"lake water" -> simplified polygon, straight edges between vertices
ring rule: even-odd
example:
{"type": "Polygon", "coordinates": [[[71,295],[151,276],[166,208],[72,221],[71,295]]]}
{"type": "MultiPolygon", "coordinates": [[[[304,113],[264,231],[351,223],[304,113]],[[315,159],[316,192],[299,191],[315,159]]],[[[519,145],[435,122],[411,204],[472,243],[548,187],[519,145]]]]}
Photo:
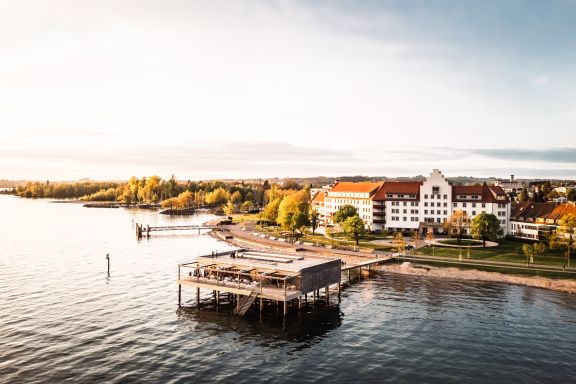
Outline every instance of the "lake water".
{"type": "MultiPolygon", "coordinates": [[[[89,383],[167,382],[300,383],[412,382],[433,383],[567,383],[576,381],[576,296],[525,287],[496,284],[427,279],[385,273],[342,290],[342,302],[288,317],[285,321],[272,312],[263,319],[232,317],[224,306],[218,313],[209,304],[209,293],[205,292],[206,309],[177,310],[177,263],[192,260],[197,253],[228,249],[227,245],[206,235],[188,233],[156,234],[149,240],[136,241],[132,221],[153,225],[199,223],[209,220],[210,215],[173,219],[148,211],[117,209],[89,209],[77,204],[57,204],[42,200],[27,200],[0,195],[0,383],[68,382],[89,383]],[[105,256],[110,253],[111,271],[108,277],[105,256]]],[[[194,288],[182,288],[186,307],[195,303],[194,288]]]]}

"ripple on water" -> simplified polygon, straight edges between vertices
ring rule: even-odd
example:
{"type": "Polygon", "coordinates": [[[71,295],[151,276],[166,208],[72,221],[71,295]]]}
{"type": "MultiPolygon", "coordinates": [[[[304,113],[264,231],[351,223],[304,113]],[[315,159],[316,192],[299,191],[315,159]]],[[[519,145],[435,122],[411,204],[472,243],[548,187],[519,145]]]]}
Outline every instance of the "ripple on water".
{"type": "MultiPolygon", "coordinates": [[[[12,383],[57,382],[91,383],[156,382],[178,383],[212,381],[242,383],[265,381],[277,383],[375,383],[388,382],[547,383],[574,382],[576,327],[576,299],[570,295],[531,288],[489,283],[454,281],[382,274],[343,290],[341,303],[311,311],[307,307],[300,316],[292,314],[284,321],[273,312],[260,319],[256,314],[241,319],[230,315],[230,308],[222,305],[218,313],[211,304],[209,292],[203,295],[204,309],[186,308],[177,311],[176,265],[191,258],[197,253],[226,249],[226,245],[207,236],[184,234],[156,237],[138,242],[134,238],[132,221],[154,224],[207,221],[207,216],[169,220],[147,211],[109,210],[87,210],[79,206],[0,197],[0,210],[16,220],[0,223],[3,240],[0,264],[0,338],[2,342],[0,381],[12,383]],[[106,274],[105,253],[111,254],[111,274],[106,274]],[[31,240],[23,226],[37,234],[31,240]]],[[[195,305],[194,290],[183,288],[184,305],[195,305]]]]}

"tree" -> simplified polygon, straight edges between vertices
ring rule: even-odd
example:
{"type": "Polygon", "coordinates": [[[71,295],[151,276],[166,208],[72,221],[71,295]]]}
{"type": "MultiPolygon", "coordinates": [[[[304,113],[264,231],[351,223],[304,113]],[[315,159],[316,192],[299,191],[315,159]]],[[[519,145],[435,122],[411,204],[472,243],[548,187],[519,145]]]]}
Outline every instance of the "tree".
{"type": "Polygon", "coordinates": [[[546,250],[546,245],[543,243],[537,243],[533,245],[533,255],[535,256],[539,256],[543,254],[546,250]]]}
{"type": "Polygon", "coordinates": [[[394,235],[393,244],[395,249],[396,247],[397,252],[401,254],[405,252],[406,243],[403,236],[401,232],[399,232],[394,235]]]}
{"type": "Polygon", "coordinates": [[[236,213],[235,205],[231,202],[233,201],[228,201],[228,202],[224,208],[224,213],[228,216],[232,215],[236,213]]]}
{"type": "Polygon", "coordinates": [[[562,235],[563,241],[567,246],[567,252],[568,266],[570,258],[571,248],[574,242],[574,236],[576,233],[576,215],[570,213],[562,217],[558,222],[557,233],[562,235]]]}
{"type": "Polygon", "coordinates": [[[359,239],[363,237],[365,233],[365,228],[363,220],[356,214],[356,215],[347,218],[340,224],[344,232],[350,239],[355,241],[356,245],[359,245],[359,239]]]}
{"type": "Polygon", "coordinates": [[[472,220],[471,229],[471,233],[474,238],[483,240],[483,247],[486,247],[486,240],[495,241],[503,235],[503,231],[500,225],[500,220],[494,215],[483,212],[478,215],[472,220]]]}
{"type": "Polygon", "coordinates": [[[310,211],[310,215],[309,219],[312,230],[312,233],[314,236],[315,230],[319,225],[319,214],[317,210],[313,209],[310,211]]]}
{"type": "Polygon", "coordinates": [[[308,204],[303,196],[299,193],[295,193],[284,197],[281,202],[278,208],[277,222],[285,228],[290,229],[294,234],[295,230],[308,225],[308,204]]]}
{"type": "Polygon", "coordinates": [[[214,190],[213,191],[206,194],[205,199],[206,204],[211,205],[220,205],[225,203],[228,201],[229,195],[227,191],[221,187],[219,187],[214,190]]]}
{"type": "Polygon", "coordinates": [[[566,196],[567,200],[572,201],[576,201],[576,189],[571,188],[566,190],[566,196]]]}
{"type": "Polygon", "coordinates": [[[343,205],[334,213],[333,217],[333,221],[336,223],[341,223],[348,219],[348,218],[353,217],[357,215],[357,210],[354,206],[350,205],[343,205]]]}
{"type": "Polygon", "coordinates": [[[230,197],[230,201],[234,204],[240,204],[242,201],[242,196],[240,192],[239,191],[235,191],[230,197]]]}
{"type": "Polygon", "coordinates": [[[242,203],[240,210],[241,208],[241,211],[247,212],[251,210],[253,207],[253,202],[249,200],[242,203]]]}
{"type": "Polygon", "coordinates": [[[278,199],[273,200],[265,206],[265,207],[261,214],[261,217],[271,222],[277,223],[276,222],[278,218],[278,212],[280,204],[283,200],[280,198],[276,198],[278,199]]]}
{"type": "Polygon", "coordinates": [[[522,251],[527,258],[527,265],[533,263],[534,261],[534,256],[542,255],[545,252],[546,248],[545,244],[541,243],[537,243],[533,244],[523,244],[522,249],[522,251]]]}
{"type": "Polygon", "coordinates": [[[444,224],[445,230],[447,230],[449,234],[457,239],[458,245],[460,245],[462,237],[470,226],[470,219],[463,210],[455,210],[452,214],[447,220],[444,224]]]}
{"type": "Polygon", "coordinates": [[[521,202],[528,202],[529,200],[529,196],[527,187],[524,187],[520,193],[518,199],[521,202]]]}
{"type": "Polygon", "coordinates": [[[308,216],[305,212],[298,210],[292,216],[289,224],[289,228],[292,232],[293,233],[297,230],[301,230],[309,225],[309,221],[308,216]]]}

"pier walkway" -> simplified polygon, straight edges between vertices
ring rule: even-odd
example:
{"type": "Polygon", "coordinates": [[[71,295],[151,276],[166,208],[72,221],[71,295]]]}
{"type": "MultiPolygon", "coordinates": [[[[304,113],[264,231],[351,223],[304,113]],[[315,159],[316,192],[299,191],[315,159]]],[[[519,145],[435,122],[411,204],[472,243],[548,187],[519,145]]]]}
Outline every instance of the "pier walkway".
{"type": "Polygon", "coordinates": [[[215,228],[215,226],[199,225],[162,226],[152,226],[140,224],[136,223],[136,234],[137,238],[142,238],[144,234],[146,237],[150,237],[150,232],[173,231],[178,231],[197,230],[199,235],[201,232],[201,230],[211,230],[215,228]]]}

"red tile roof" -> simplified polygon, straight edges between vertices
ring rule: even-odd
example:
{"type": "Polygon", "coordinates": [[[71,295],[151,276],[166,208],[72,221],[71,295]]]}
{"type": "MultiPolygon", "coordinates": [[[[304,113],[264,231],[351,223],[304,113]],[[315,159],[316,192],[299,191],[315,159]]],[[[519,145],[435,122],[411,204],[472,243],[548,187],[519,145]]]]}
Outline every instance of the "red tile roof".
{"type": "Polygon", "coordinates": [[[332,192],[357,193],[370,193],[374,191],[381,186],[382,182],[337,182],[334,187],[329,191],[332,192]]]}
{"type": "Polygon", "coordinates": [[[556,206],[555,209],[554,209],[547,218],[553,220],[557,223],[557,221],[561,220],[565,215],[572,214],[576,215],[576,206],[572,204],[563,204],[556,206]]]}
{"type": "Polygon", "coordinates": [[[556,203],[538,202],[514,202],[511,206],[511,220],[522,221],[535,221],[539,218],[541,219],[545,219],[554,211],[556,207],[556,203]]]}
{"type": "Polygon", "coordinates": [[[315,196],[312,201],[312,203],[324,203],[325,199],[325,193],[323,192],[318,192],[315,196]]]}
{"type": "Polygon", "coordinates": [[[481,185],[474,185],[468,186],[456,185],[452,187],[452,199],[456,202],[466,202],[470,201],[473,202],[496,203],[509,203],[508,197],[500,186],[488,186],[485,182],[481,185]],[[473,199],[468,197],[472,195],[478,195],[480,199],[473,199]],[[464,198],[460,198],[457,196],[467,196],[464,198]]]}
{"type": "Polygon", "coordinates": [[[386,195],[389,194],[401,194],[416,195],[416,199],[419,197],[419,193],[420,187],[424,182],[384,182],[373,198],[373,200],[380,201],[387,200],[386,195]]]}

